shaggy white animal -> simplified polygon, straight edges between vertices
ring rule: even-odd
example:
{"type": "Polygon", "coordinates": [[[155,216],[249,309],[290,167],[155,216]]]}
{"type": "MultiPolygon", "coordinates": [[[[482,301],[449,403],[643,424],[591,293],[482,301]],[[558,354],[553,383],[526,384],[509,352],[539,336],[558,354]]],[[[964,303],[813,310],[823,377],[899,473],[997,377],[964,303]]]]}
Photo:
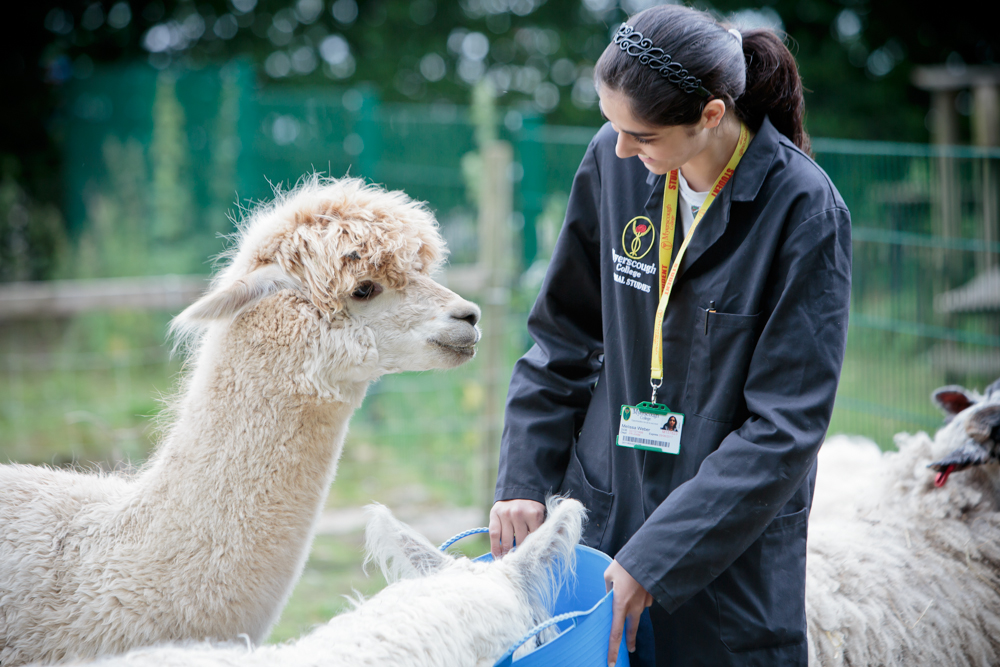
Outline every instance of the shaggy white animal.
{"type": "Polygon", "coordinates": [[[995,384],[982,396],[954,386],[937,391],[934,398],[951,419],[932,439],[924,433],[896,436],[897,452],[881,454],[874,443],[862,439],[832,438],[821,447],[814,512],[811,518],[807,565],[807,612],[811,666],[909,666],[918,665],[983,667],[1000,664],[1000,470],[996,457],[1000,434],[1000,383],[995,384]]]}
{"type": "Polygon", "coordinates": [[[0,466],[0,666],[82,659],[174,640],[232,640],[242,634],[259,643],[277,617],[304,565],[315,523],[336,470],[349,419],[373,379],[390,372],[455,367],[474,356],[479,308],[429,279],[445,252],[432,212],[399,192],[387,192],[356,179],[326,180],[315,177],[292,192],[257,210],[242,228],[230,257],[208,294],[180,314],[172,326],[192,348],[190,369],[172,409],[174,417],[152,459],[133,477],[91,474],[20,465],[0,466]]]}
{"type": "Polygon", "coordinates": [[[488,667],[504,656],[511,646],[544,618],[560,583],[572,574],[574,549],[580,538],[584,509],[577,500],[551,500],[546,521],[515,550],[498,562],[476,562],[443,554],[419,534],[393,518],[383,506],[372,506],[366,537],[369,559],[377,563],[393,583],[376,595],[292,643],[248,650],[246,646],[213,647],[204,645],[148,648],[96,662],[95,667],[250,667],[278,665],[285,667],[488,667]]]}

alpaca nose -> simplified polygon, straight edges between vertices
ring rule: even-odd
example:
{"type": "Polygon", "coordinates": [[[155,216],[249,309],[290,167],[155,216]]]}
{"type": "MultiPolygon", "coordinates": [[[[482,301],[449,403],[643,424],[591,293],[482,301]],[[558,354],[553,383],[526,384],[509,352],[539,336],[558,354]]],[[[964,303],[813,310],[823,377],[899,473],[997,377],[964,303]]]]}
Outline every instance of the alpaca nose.
{"type": "Polygon", "coordinates": [[[479,307],[473,303],[467,301],[463,301],[451,310],[450,315],[453,319],[461,320],[466,322],[475,327],[481,316],[481,312],[479,307]]]}

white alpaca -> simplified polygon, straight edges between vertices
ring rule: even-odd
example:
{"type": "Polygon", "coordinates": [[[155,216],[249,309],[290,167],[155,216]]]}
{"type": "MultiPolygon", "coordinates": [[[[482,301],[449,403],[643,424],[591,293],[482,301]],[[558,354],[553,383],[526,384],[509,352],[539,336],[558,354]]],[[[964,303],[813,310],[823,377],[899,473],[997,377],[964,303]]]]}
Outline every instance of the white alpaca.
{"type": "Polygon", "coordinates": [[[511,646],[548,615],[547,608],[561,582],[571,575],[575,545],[579,541],[584,510],[578,500],[550,501],[547,520],[514,551],[498,562],[476,562],[443,554],[420,535],[393,518],[386,508],[373,506],[366,535],[369,560],[377,562],[388,579],[396,580],[381,592],[293,643],[248,650],[246,646],[192,646],[154,647],[99,661],[94,667],[250,667],[278,665],[285,667],[490,667],[503,656],[511,646]]]}
{"type": "Polygon", "coordinates": [[[880,454],[875,444],[862,439],[832,438],[821,447],[814,514],[811,519],[807,565],[807,612],[811,666],[988,666],[1000,664],[1000,465],[996,464],[1000,427],[1000,384],[996,383],[982,397],[954,386],[939,390],[934,397],[952,418],[932,439],[925,434],[896,436],[897,452],[880,454]],[[931,464],[947,481],[937,488],[931,464]]]}
{"type": "Polygon", "coordinates": [[[242,634],[259,643],[277,617],[304,565],[315,523],[336,470],[350,415],[360,404],[370,382],[388,372],[454,367],[474,356],[479,309],[428,278],[443,256],[443,244],[432,213],[400,192],[387,192],[356,179],[314,179],[256,211],[242,229],[229,261],[208,294],[180,314],[172,326],[192,345],[191,367],[172,409],[173,420],[152,459],[133,477],[89,474],[22,465],[0,466],[0,666],[84,659],[162,642],[188,639],[231,640],[242,634]]]}

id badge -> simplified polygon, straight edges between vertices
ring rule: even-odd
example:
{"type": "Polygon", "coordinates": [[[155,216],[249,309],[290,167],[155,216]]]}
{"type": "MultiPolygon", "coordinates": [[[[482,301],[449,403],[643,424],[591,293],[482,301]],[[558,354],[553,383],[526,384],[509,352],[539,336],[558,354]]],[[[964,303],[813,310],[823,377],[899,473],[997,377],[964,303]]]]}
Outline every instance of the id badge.
{"type": "Polygon", "coordinates": [[[679,454],[684,417],[683,413],[671,412],[666,405],[644,402],[634,406],[622,405],[620,414],[621,418],[619,432],[615,442],[619,446],[670,454],[679,454]]]}

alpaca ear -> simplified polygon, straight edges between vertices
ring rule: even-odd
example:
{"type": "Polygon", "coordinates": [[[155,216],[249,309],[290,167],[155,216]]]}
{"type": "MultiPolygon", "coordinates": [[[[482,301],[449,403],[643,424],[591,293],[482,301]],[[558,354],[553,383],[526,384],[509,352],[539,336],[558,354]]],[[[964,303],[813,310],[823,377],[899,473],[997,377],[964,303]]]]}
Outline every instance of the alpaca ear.
{"type": "Polygon", "coordinates": [[[203,296],[177,316],[176,321],[184,323],[222,319],[231,319],[260,300],[283,289],[297,287],[294,281],[278,267],[274,265],[269,265],[251,272],[245,276],[214,290],[203,296]]]}
{"type": "Polygon", "coordinates": [[[1000,378],[988,386],[985,392],[985,396],[990,399],[994,393],[1000,392],[1000,378]]]}
{"type": "Polygon", "coordinates": [[[956,385],[951,385],[937,389],[931,397],[934,402],[945,414],[948,420],[969,407],[976,402],[976,398],[973,394],[963,387],[956,385]]]}
{"type": "Polygon", "coordinates": [[[375,563],[389,582],[404,578],[425,576],[441,569],[453,559],[443,553],[423,536],[395,518],[386,507],[378,503],[374,503],[366,507],[368,518],[366,529],[366,566],[370,563],[375,563]]]}
{"type": "Polygon", "coordinates": [[[574,565],[575,548],[582,536],[582,525],[586,518],[586,511],[583,505],[576,500],[554,496],[547,500],[547,518],[539,528],[528,536],[521,545],[504,557],[503,562],[512,565],[523,576],[523,584],[528,590],[541,597],[547,606],[574,565]]]}

